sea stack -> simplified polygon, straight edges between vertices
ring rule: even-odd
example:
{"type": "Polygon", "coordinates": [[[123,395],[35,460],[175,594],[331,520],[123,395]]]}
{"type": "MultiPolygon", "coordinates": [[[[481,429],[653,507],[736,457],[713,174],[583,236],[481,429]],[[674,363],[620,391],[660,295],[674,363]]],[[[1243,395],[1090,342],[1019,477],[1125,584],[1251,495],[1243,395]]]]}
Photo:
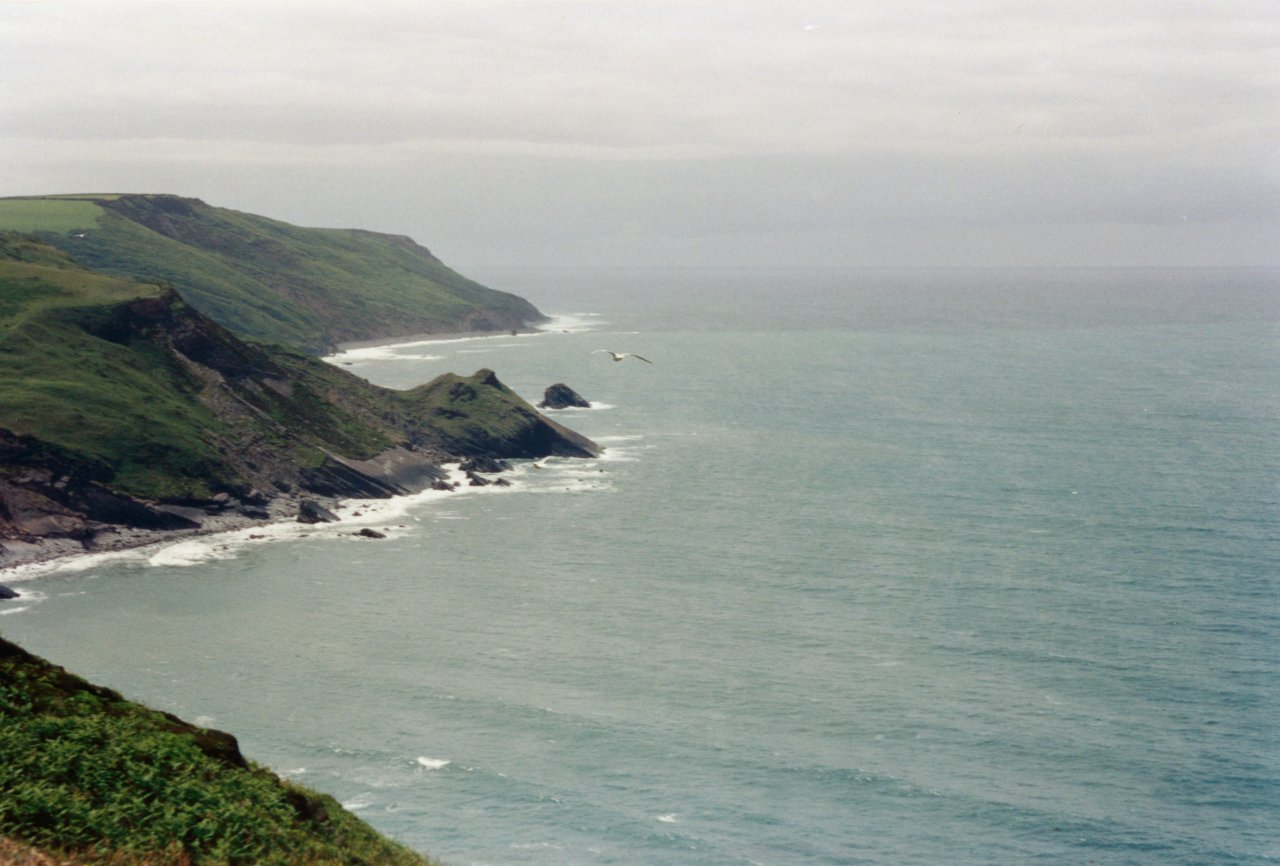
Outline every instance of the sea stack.
{"type": "Polygon", "coordinates": [[[544,393],[544,399],[538,404],[538,408],[554,409],[575,408],[590,408],[590,403],[564,383],[557,383],[548,387],[544,393]]]}

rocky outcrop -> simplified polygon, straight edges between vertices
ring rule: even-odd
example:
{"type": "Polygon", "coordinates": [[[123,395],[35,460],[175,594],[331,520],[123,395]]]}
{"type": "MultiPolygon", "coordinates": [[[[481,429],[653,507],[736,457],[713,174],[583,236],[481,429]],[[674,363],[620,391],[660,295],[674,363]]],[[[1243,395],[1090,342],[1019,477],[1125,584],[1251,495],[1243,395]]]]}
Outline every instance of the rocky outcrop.
{"type": "Polygon", "coordinates": [[[554,409],[577,408],[590,408],[590,403],[567,385],[562,383],[557,383],[550,386],[545,390],[543,400],[537,404],[538,408],[554,409]]]}
{"type": "Polygon", "coordinates": [[[492,370],[484,368],[469,377],[446,374],[427,384],[406,392],[405,398],[419,415],[429,419],[430,434],[439,447],[450,453],[464,456],[497,455],[507,458],[572,457],[598,457],[603,450],[594,441],[544,416],[503,384],[492,370]]]}
{"type": "Polygon", "coordinates": [[[461,463],[459,469],[465,472],[496,473],[510,471],[513,467],[508,461],[491,455],[482,455],[467,459],[461,463]]]}
{"type": "Polygon", "coordinates": [[[20,594],[4,585],[0,585],[0,600],[6,600],[18,598],[20,594]]]}
{"type": "Polygon", "coordinates": [[[185,516],[160,510],[153,505],[112,491],[102,481],[110,474],[105,467],[67,455],[33,438],[0,428],[0,537],[30,542],[40,538],[66,538],[89,542],[96,532],[110,525],[122,525],[151,530],[194,529],[200,524],[185,516]]]}
{"type": "Polygon", "coordinates": [[[308,499],[302,499],[299,504],[297,522],[307,524],[328,523],[340,521],[340,517],[314,500],[308,499]]]}

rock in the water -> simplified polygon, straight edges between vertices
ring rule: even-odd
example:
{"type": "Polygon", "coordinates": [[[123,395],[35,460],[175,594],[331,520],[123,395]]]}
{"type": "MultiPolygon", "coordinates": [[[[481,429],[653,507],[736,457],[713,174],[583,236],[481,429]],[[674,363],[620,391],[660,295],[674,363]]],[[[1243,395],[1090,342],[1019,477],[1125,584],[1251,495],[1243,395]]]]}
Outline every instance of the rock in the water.
{"type": "Polygon", "coordinates": [[[470,486],[486,486],[492,483],[492,482],[473,472],[467,472],[466,475],[469,481],[470,486]]]}
{"type": "Polygon", "coordinates": [[[544,399],[538,404],[538,408],[556,409],[573,408],[590,408],[590,403],[568,386],[562,383],[557,383],[548,387],[544,393],[544,399]]]}
{"type": "Polygon", "coordinates": [[[338,516],[322,506],[314,500],[304,499],[299,504],[298,522],[308,524],[335,522],[341,520],[338,516]]]}
{"type": "Polygon", "coordinates": [[[511,463],[503,459],[489,455],[483,455],[470,458],[460,464],[460,469],[465,472],[496,473],[508,471],[512,469],[511,463]]]}
{"type": "Polygon", "coordinates": [[[452,491],[455,489],[455,485],[447,481],[441,480],[436,480],[431,485],[432,489],[440,491],[452,491]]]}
{"type": "Polygon", "coordinates": [[[19,597],[19,594],[15,591],[3,585],[0,585],[0,600],[12,599],[19,597]]]}
{"type": "Polygon", "coordinates": [[[377,539],[383,539],[387,537],[382,533],[367,527],[358,531],[356,535],[363,537],[377,539]]]}

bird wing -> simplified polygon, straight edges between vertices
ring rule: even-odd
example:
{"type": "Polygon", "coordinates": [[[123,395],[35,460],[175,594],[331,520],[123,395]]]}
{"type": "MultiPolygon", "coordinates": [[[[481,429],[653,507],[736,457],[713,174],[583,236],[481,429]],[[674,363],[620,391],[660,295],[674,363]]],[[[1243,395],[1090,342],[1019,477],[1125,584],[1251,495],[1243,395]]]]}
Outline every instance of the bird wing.
{"type": "Polygon", "coordinates": [[[641,356],[632,353],[631,356],[639,360],[652,364],[653,362],[641,356]]]}

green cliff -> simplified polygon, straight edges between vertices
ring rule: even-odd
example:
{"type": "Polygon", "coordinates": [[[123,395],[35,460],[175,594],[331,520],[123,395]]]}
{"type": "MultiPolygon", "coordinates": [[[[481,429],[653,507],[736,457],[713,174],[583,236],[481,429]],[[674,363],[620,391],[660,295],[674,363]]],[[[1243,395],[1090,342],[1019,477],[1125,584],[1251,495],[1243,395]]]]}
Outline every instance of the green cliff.
{"type": "Polygon", "coordinates": [[[34,238],[0,233],[0,540],[28,542],[51,538],[73,539],[90,548],[115,535],[120,526],[160,529],[191,528],[202,522],[203,509],[234,509],[266,519],[268,505],[286,494],[381,497],[422,489],[440,479],[439,464],[472,456],[537,457],[549,454],[588,457],[599,453],[595,444],[542,416],[485,369],[470,377],[448,376],[404,392],[378,387],[303,352],[247,341],[195,310],[170,285],[129,280],[89,270],[61,251],[34,238]]]}
{"type": "Polygon", "coordinates": [[[409,238],[360,230],[303,228],[264,217],[206,205],[201,200],[167,195],[83,195],[0,199],[0,230],[34,235],[89,268],[108,275],[170,284],[197,310],[241,335],[322,354],[342,342],[460,331],[507,331],[546,319],[535,307],[517,296],[489,289],[457,274],[409,238]]]}
{"type": "Polygon", "coordinates": [[[198,727],[124,699],[119,693],[88,683],[0,638],[0,862],[58,862],[132,864],[327,864],[357,866],[428,866],[425,858],[384,838],[328,797],[288,782],[246,760],[232,735],[198,727]]]}

